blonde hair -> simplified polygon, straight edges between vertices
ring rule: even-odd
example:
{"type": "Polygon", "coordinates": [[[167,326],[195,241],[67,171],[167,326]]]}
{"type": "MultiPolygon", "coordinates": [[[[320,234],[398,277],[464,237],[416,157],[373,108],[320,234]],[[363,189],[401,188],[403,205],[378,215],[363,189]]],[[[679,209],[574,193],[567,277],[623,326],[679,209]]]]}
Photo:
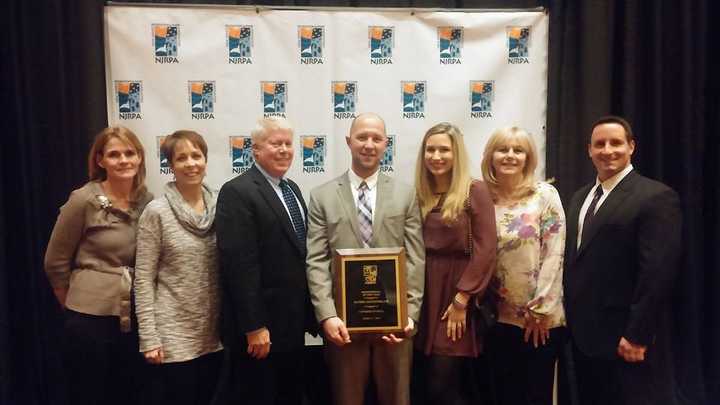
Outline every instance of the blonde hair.
{"type": "Polygon", "coordinates": [[[469,160],[460,129],[454,125],[443,121],[429,129],[424,136],[418,155],[415,178],[416,191],[423,219],[438,204],[440,197],[435,191],[435,182],[434,177],[426,167],[424,157],[427,140],[434,135],[445,134],[450,138],[453,156],[453,164],[451,170],[451,182],[441,209],[443,223],[451,223],[456,221],[459,215],[465,208],[465,204],[472,181],[469,168],[469,160]]]}
{"type": "Polygon", "coordinates": [[[487,143],[483,154],[483,158],[481,166],[483,176],[494,199],[498,196],[499,183],[493,165],[493,155],[501,146],[506,145],[512,141],[518,142],[524,149],[526,153],[525,165],[522,172],[522,179],[510,197],[513,198],[523,198],[533,193],[536,185],[535,172],[537,165],[537,150],[534,141],[528,132],[521,128],[513,126],[499,129],[494,131],[487,143]]]}
{"type": "Polygon", "coordinates": [[[103,181],[107,179],[107,171],[99,165],[98,160],[103,156],[105,146],[112,138],[116,138],[122,142],[133,147],[136,151],[140,160],[137,172],[134,178],[130,198],[131,202],[136,202],[146,194],[147,190],[144,182],[146,175],[145,155],[143,145],[135,134],[129,129],[121,126],[105,128],[97,134],[91,147],[88,156],[88,175],[90,181],[103,181]]]}

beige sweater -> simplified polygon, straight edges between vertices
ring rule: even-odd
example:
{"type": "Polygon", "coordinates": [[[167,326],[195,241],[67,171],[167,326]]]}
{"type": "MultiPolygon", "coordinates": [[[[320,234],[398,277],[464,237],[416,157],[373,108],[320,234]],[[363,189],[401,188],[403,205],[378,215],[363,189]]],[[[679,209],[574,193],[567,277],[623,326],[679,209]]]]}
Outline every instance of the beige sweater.
{"type": "Polygon", "coordinates": [[[62,206],[48,245],[45,257],[45,272],[53,288],[69,288],[65,307],[78,312],[94,315],[112,315],[123,316],[129,314],[131,275],[135,262],[135,256],[137,221],[146,204],[153,198],[148,192],[127,212],[110,207],[103,208],[103,200],[108,201],[99,183],[93,181],[72,192],[68,201],[62,206]]]}

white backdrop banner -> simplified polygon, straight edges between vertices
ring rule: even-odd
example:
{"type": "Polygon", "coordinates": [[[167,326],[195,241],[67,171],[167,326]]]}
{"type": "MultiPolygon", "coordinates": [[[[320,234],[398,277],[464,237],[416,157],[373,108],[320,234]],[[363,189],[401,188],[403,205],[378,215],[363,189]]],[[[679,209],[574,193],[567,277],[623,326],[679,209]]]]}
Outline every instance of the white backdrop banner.
{"type": "Polygon", "coordinates": [[[377,112],[385,119],[391,143],[382,162],[382,171],[412,184],[419,145],[426,130],[438,122],[448,121],[462,128],[475,175],[479,177],[483,146],[494,129],[517,124],[532,133],[539,150],[538,176],[544,176],[547,69],[548,16],[540,11],[489,12],[463,11],[444,12],[416,10],[314,9],[291,10],[232,7],[161,7],[112,5],[105,8],[106,69],[109,124],[127,126],[138,135],[146,148],[147,184],[157,196],[163,184],[173,178],[167,161],[158,150],[165,136],[179,129],[193,129],[204,136],[209,146],[207,183],[216,188],[253,165],[249,133],[262,116],[282,116],[289,119],[295,129],[295,158],[288,176],[299,183],[304,193],[347,170],[351,159],[345,140],[352,118],[362,112],[377,112]]]}

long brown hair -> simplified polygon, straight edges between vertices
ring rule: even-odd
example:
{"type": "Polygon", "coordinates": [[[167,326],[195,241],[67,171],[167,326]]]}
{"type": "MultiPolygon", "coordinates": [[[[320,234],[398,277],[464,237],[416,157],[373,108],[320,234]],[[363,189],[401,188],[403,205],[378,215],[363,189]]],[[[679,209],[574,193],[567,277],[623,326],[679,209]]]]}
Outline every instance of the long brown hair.
{"type": "Polygon", "coordinates": [[[424,136],[418,155],[415,177],[416,191],[423,219],[438,204],[440,196],[436,195],[434,178],[425,165],[424,153],[428,138],[434,135],[444,134],[450,137],[453,156],[453,163],[451,171],[451,182],[441,209],[442,218],[445,223],[453,223],[465,207],[465,201],[469,195],[469,191],[472,180],[469,167],[469,160],[464,143],[462,133],[459,128],[452,124],[443,121],[429,129],[424,136]]]}
{"type": "Polygon", "coordinates": [[[146,176],[145,155],[143,146],[136,135],[129,129],[121,126],[105,128],[97,134],[91,147],[88,156],[88,175],[90,181],[103,181],[107,179],[107,171],[99,165],[98,161],[103,155],[105,146],[112,138],[116,138],[128,145],[134,147],[140,159],[138,170],[133,181],[133,186],[131,191],[130,200],[134,202],[138,201],[147,191],[144,181],[146,176]]]}

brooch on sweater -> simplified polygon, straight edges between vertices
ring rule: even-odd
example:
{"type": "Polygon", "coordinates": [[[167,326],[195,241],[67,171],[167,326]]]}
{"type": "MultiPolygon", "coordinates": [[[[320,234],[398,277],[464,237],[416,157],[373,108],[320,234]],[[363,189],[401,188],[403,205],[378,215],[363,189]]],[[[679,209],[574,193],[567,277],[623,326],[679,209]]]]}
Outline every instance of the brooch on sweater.
{"type": "Polygon", "coordinates": [[[100,207],[105,210],[107,210],[112,207],[112,203],[111,202],[106,196],[102,195],[95,195],[96,198],[100,204],[100,207]]]}

